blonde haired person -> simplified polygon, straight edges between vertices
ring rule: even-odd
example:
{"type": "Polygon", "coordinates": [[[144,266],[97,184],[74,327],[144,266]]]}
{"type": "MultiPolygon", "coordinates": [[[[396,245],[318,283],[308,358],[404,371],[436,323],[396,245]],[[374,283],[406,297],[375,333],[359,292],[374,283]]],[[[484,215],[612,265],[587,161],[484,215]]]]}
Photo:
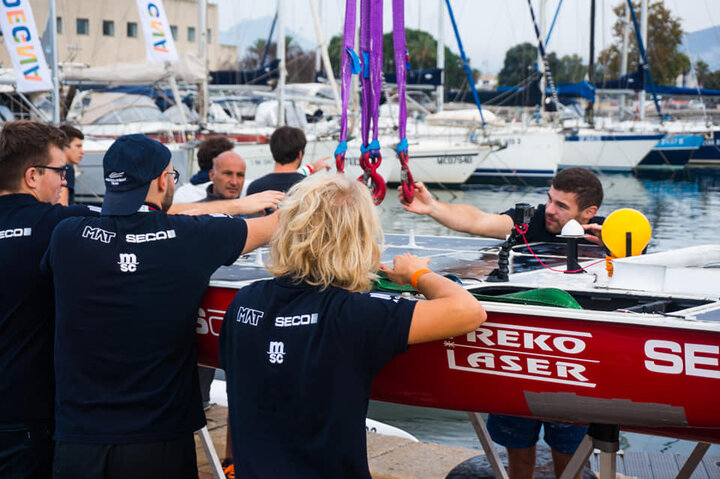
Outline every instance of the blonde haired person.
{"type": "Polygon", "coordinates": [[[487,317],[481,305],[464,288],[426,269],[429,260],[406,254],[395,258],[393,267],[379,266],[397,284],[413,283],[428,300],[419,302],[389,295],[368,293],[381,256],[378,241],[382,235],[379,219],[367,189],[361,183],[336,175],[315,175],[296,184],[281,203],[278,228],[271,242],[271,271],[276,278],[255,283],[239,290],[226,314],[220,336],[220,362],[226,372],[236,477],[250,478],[370,478],[366,454],[365,421],[372,379],[395,355],[405,352],[408,345],[463,334],[478,327],[487,317]]]}

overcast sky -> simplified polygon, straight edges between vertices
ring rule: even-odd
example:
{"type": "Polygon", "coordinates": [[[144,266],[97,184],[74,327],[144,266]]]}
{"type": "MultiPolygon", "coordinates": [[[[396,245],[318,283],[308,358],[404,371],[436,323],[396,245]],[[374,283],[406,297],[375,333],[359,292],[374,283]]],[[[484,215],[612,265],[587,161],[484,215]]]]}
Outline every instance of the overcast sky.
{"type": "MultiPolygon", "coordinates": [[[[526,0],[451,0],[465,50],[471,61],[472,66],[486,73],[496,73],[501,69],[506,50],[513,45],[526,41],[535,42],[535,37],[526,0]]],[[[560,55],[579,53],[587,61],[589,46],[589,0],[562,0],[562,5],[547,50],[556,52],[560,55]]],[[[665,6],[682,19],[685,32],[692,32],[720,24],[720,0],[664,0],[665,6]]],[[[242,20],[274,15],[278,0],[210,0],[219,5],[220,30],[226,30],[242,20]]],[[[406,0],[406,27],[425,30],[437,37],[439,12],[438,0],[406,0]]],[[[315,31],[310,13],[309,0],[285,0],[287,26],[309,40],[315,41],[315,31]]],[[[616,19],[611,8],[622,0],[596,0],[596,52],[612,43],[611,28],[616,19]]],[[[324,33],[327,39],[343,30],[345,0],[317,0],[320,6],[324,33]]],[[[458,48],[447,13],[443,8],[445,21],[445,42],[457,54],[458,48]]],[[[547,29],[549,28],[560,0],[546,0],[547,29]]],[[[387,0],[385,8],[385,32],[391,31],[391,1],[387,0]]],[[[537,16],[541,0],[532,0],[537,16]]]]}

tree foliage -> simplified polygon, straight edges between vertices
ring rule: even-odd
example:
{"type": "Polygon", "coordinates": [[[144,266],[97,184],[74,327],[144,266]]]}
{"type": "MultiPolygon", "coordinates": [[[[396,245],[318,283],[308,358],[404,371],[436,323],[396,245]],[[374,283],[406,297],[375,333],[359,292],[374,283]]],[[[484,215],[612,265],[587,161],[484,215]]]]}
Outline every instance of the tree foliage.
{"type": "Polygon", "coordinates": [[[709,65],[702,60],[698,60],[694,67],[695,73],[699,86],[703,88],[720,90],[720,70],[710,71],[709,65]]]}
{"type": "MultiPolygon", "coordinates": [[[[526,42],[512,47],[506,52],[503,68],[500,72],[498,78],[499,85],[519,85],[528,79],[536,69],[537,59],[537,48],[533,43],[526,42]]],[[[567,55],[559,58],[555,52],[550,52],[547,56],[548,65],[556,83],[577,83],[583,79],[587,71],[587,66],[583,64],[581,57],[577,54],[567,55]]]]}
{"type": "MultiPolygon", "coordinates": [[[[674,17],[661,0],[656,0],[648,5],[648,38],[646,47],[650,68],[654,83],[669,85],[674,84],[675,78],[680,74],[688,71],[690,66],[690,59],[679,50],[684,32],[679,18],[674,17]]],[[[614,44],[601,52],[597,61],[600,65],[597,71],[600,76],[596,76],[595,81],[600,82],[604,79],[616,78],[620,75],[621,67],[621,54],[622,36],[624,25],[623,19],[627,6],[626,2],[622,2],[612,9],[618,18],[613,27],[614,44]]],[[[633,25],[631,23],[628,53],[628,73],[638,68],[640,56],[633,25]]],[[[640,6],[638,1],[634,1],[633,5],[639,22],[640,6]]]]}
{"type": "MultiPolygon", "coordinates": [[[[287,82],[306,82],[313,81],[314,77],[314,52],[310,51],[305,51],[300,47],[292,36],[288,35],[285,38],[286,60],[286,66],[288,73],[287,82]]],[[[267,40],[263,38],[258,38],[246,49],[246,53],[239,65],[241,69],[252,70],[260,67],[263,56],[266,50],[267,40]]],[[[271,60],[277,58],[277,43],[273,41],[267,48],[267,56],[265,60],[266,63],[271,60]]]]}
{"type": "MultiPolygon", "coordinates": [[[[588,67],[583,62],[582,57],[576,54],[562,56],[555,67],[551,64],[551,70],[554,78],[557,83],[577,83],[583,80],[587,73],[588,67]]],[[[550,55],[555,55],[553,51],[550,55]]]]}
{"type": "MultiPolygon", "coordinates": [[[[430,34],[420,30],[406,29],[406,43],[412,69],[436,68],[437,56],[437,40],[430,34]]],[[[466,84],[466,77],[460,57],[452,53],[446,45],[445,50],[445,86],[449,88],[456,87],[461,87],[466,84]]],[[[339,35],[332,37],[328,45],[328,51],[334,72],[340,72],[343,36],[339,35]]],[[[383,70],[387,72],[395,71],[395,65],[393,53],[393,47],[392,32],[383,35],[383,70]]],[[[479,71],[472,69],[475,81],[479,75],[479,71]]]]}
{"type": "Polygon", "coordinates": [[[519,85],[531,76],[532,72],[536,70],[537,56],[537,47],[531,43],[526,42],[514,46],[507,50],[504,61],[503,67],[498,75],[498,84],[503,85],[512,86],[519,85]]]}

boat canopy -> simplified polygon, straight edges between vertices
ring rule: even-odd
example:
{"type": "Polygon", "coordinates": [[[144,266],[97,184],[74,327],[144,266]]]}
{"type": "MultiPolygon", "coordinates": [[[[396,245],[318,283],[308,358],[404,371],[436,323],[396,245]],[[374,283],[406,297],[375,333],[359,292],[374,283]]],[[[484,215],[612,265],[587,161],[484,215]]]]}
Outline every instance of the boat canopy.
{"type": "Polygon", "coordinates": [[[79,120],[79,125],[102,124],[120,124],[143,121],[167,121],[153,100],[147,96],[113,92],[93,92],[89,103],[79,120]]]}
{"type": "MultiPolygon", "coordinates": [[[[578,83],[562,83],[557,85],[557,92],[560,97],[583,97],[590,101],[595,101],[595,95],[596,87],[586,80],[584,80],[578,83]]],[[[550,93],[549,89],[546,88],[546,94],[550,93]]]]}
{"type": "MultiPolygon", "coordinates": [[[[642,70],[637,70],[612,80],[605,81],[600,83],[596,83],[596,88],[607,90],[620,89],[639,91],[643,89],[643,74],[642,70]]],[[[669,86],[659,86],[655,85],[655,90],[657,94],[671,95],[704,96],[720,96],[720,90],[707,89],[703,88],[692,88],[669,86]]],[[[645,84],[644,88],[646,92],[650,92],[649,84],[645,84]]]]}
{"type": "MultiPolygon", "coordinates": [[[[556,85],[558,97],[563,98],[569,98],[582,97],[595,102],[595,93],[596,87],[591,84],[586,79],[578,83],[562,83],[556,85]]],[[[514,86],[497,86],[497,93],[502,93],[509,94],[516,93],[525,94],[529,89],[533,99],[526,104],[531,104],[539,98],[539,90],[537,81],[532,81],[529,86],[524,86],[520,87],[514,86]]],[[[550,95],[551,91],[549,87],[546,87],[546,95],[550,95]]]]}
{"type": "Polygon", "coordinates": [[[134,63],[121,63],[95,67],[89,67],[74,65],[64,65],[61,74],[61,81],[83,81],[118,84],[129,83],[146,83],[164,80],[172,76],[178,81],[183,81],[189,83],[199,83],[205,77],[203,65],[199,57],[193,54],[180,55],[179,60],[168,65],[156,62],[134,63]]]}

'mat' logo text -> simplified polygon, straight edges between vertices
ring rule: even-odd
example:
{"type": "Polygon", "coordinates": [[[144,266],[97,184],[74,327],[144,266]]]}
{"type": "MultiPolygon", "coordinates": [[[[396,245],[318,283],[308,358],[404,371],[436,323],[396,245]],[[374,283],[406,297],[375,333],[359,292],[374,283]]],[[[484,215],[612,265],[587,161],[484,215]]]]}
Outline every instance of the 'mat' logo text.
{"type": "Polygon", "coordinates": [[[92,240],[99,241],[105,243],[109,243],[116,235],[116,233],[107,231],[100,228],[95,228],[90,226],[86,226],[83,231],[82,236],[83,238],[87,238],[92,240]]]}
{"type": "Polygon", "coordinates": [[[245,307],[239,307],[237,316],[236,321],[245,324],[249,324],[253,326],[257,326],[258,320],[263,318],[265,312],[245,307]]]}

